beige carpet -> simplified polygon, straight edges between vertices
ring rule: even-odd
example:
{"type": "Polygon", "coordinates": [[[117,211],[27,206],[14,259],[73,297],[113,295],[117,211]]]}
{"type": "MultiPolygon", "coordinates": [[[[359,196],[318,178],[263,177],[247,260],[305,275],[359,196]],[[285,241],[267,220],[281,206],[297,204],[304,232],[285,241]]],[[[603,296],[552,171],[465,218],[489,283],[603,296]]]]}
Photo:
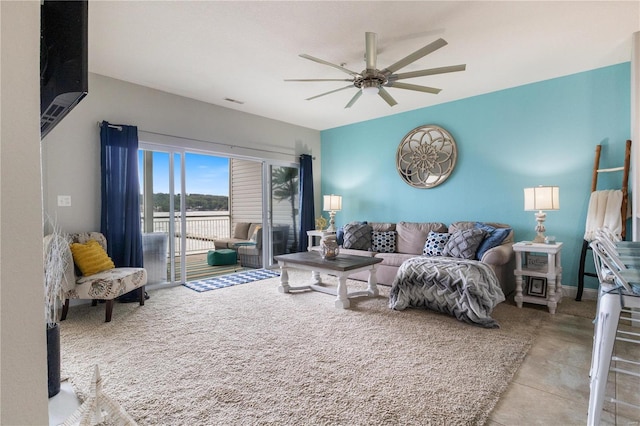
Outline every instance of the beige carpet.
{"type": "MultiPolygon", "coordinates": [[[[153,291],[144,308],[134,304],[115,304],[112,323],[104,323],[104,305],[72,307],[61,328],[63,376],[67,376],[81,396],[90,383],[94,364],[100,365],[105,392],[119,402],[140,425],[202,425],[275,424],[280,425],[483,424],[520,364],[532,342],[543,311],[520,309],[504,302],[493,313],[502,328],[485,329],[460,322],[451,317],[424,310],[393,311],[387,308],[388,287],[382,286],[380,297],[352,300],[352,310],[334,309],[333,296],[315,292],[284,294],[277,292],[277,278],[197,294],[183,286],[153,291]]],[[[290,275],[292,283],[306,279],[309,273],[293,271],[290,275]]]]}

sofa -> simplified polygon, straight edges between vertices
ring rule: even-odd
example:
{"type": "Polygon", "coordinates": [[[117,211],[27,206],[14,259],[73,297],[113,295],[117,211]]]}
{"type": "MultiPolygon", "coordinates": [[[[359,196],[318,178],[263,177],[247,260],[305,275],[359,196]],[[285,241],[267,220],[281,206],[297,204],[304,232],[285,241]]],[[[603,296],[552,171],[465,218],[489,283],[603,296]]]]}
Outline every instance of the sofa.
{"type": "MultiPolygon", "coordinates": [[[[214,239],[214,245],[216,250],[225,249],[232,249],[237,251],[238,258],[242,267],[253,268],[262,268],[262,227],[261,223],[238,222],[234,226],[231,238],[225,239],[214,239]]],[[[273,255],[277,255],[286,253],[289,230],[289,225],[276,225],[272,226],[272,235],[273,255]]]]}
{"type": "MultiPolygon", "coordinates": [[[[437,222],[414,222],[380,223],[353,222],[342,227],[337,234],[341,254],[378,257],[384,259],[376,268],[377,284],[392,285],[399,267],[405,260],[419,256],[443,256],[476,259],[490,267],[495,273],[506,296],[515,290],[514,270],[515,266],[515,257],[512,247],[514,240],[513,231],[508,225],[499,223],[463,221],[447,225],[437,222]]],[[[368,280],[368,271],[352,274],[350,278],[364,281],[368,280]]]]}

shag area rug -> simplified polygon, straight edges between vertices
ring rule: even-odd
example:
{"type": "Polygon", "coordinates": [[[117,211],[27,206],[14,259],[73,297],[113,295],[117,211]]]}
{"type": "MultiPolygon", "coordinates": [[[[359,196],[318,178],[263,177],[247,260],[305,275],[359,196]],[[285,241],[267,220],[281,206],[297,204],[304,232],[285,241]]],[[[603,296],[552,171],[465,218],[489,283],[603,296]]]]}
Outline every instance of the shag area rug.
{"type": "Polygon", "coordinates": [[[251,270],[205,279],[190,281],[182,285],[198,292],[203,292],[221,288],[224,288],[240,284],[245,284],[251,282],[280,276],[278,270],[259,269],[251,270]]]}
{"type": "MultiPolygon", "coordinates": [[[[352,299],[350,310],[334,308],[334,296],[310,291],[286,294],[278,293],[278,277],[199,294],[181,286],[150,291],[151,297],[143,307],[136,304],[116,304],[112,321],[105,324],[103,308],[87,306],[73,307],[67,320],[61,323],[62,361],[63,377],[68,377],[81,399],[86,396],[96,363],[100,366],[104,392],[118,402],[141,425],[372,425],[391,424],[414,425],[438,424],[483,425],[527,353],[544,312],[519,308],[503,302],[492,313],[502,328],[484,329],[435,312],[415,309],[395,311],[388,308],[389,287],[380,286],[380,297],[352,299]]],[[[308,272],[290,270],[290,284],[304,283],[310,276],[308,272]]],[[[366,283],[348,280],[350,288],[366,288],[366,283]]],[[[324,281],[335,284],[336,278],[323,276],[324,281]]]]}

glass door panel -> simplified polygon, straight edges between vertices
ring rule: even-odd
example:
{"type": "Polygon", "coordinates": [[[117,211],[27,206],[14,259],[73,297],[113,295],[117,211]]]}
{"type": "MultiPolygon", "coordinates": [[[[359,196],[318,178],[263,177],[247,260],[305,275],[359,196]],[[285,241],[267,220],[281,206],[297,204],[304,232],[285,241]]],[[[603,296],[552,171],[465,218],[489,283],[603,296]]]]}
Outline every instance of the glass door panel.
{"type": "Polygon", "coordinates": [[[268,259],[267,265],[271,266],[277,263],[272,257],[276,255],[297,252],[298,248],[299,204],[299,167],[273,165],[269,165],[269,200],[268,205],[270,210],[268,216],[270,225],[269,245],[271,249],[268,259]]]}
{"type": "Polygon", "coordinates": [[[175,277],[180,277],[179,269],[176,275],[175,270],[180,267],[175,258],[176,250],[174,238],[175,234],[174,209],[174,200],[171,177],[173,168],[173,157],[171,153],[141,148],[139,152],[139,168],[141,193],[141,212],[143,236],[143,245],[145,256],[145,267],[147,271],[149,284],[166,282],[171,283],[175,281],[175,277]]]}

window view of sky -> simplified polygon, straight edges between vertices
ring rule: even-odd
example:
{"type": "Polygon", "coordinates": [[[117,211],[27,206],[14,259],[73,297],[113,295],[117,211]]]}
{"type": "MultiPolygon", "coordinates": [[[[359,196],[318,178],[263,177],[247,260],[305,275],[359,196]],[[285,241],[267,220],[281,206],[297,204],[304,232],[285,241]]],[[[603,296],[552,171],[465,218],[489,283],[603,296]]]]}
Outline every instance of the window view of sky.
{"type": "MultiPolygon", "coordinates": [[[[229,159],[200,154],[186,153],[185,159],[186,167],[186,192],[195,194],[222,195],[229,196],[229,159]]],[[[153,193],[169,193],[169,154],[161,152],[153,152],[153,193]]],[[[175,191],[179,193],[180,165],[177,154],[174,159],[175,191]]],[[[143,153],[139,151],[139,164],[140,186],[142,190],[143,153]]]]}

